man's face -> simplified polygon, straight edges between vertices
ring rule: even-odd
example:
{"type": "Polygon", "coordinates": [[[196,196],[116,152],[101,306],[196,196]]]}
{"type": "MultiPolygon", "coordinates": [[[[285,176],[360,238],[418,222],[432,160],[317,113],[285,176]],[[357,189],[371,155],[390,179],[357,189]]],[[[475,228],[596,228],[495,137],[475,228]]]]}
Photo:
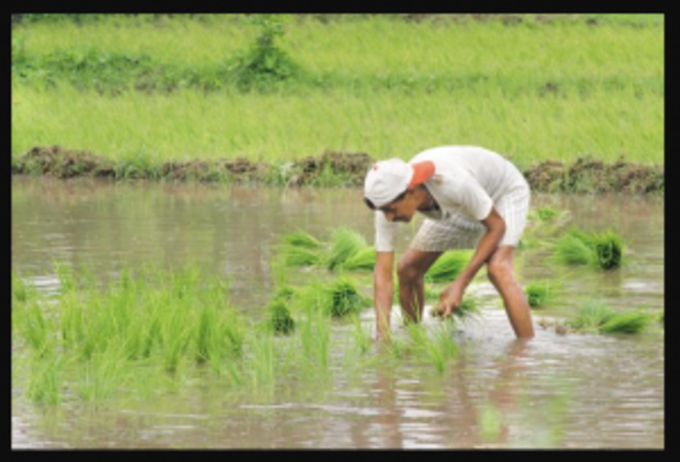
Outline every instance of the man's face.
{"type": "Polygon", "coordinates": [[[410,222],[416,211],[419,203],[411,190],[409,190],[402,198],[394,201],[378,209],[383,212],[387,220],[391,222],[410,222]]]}

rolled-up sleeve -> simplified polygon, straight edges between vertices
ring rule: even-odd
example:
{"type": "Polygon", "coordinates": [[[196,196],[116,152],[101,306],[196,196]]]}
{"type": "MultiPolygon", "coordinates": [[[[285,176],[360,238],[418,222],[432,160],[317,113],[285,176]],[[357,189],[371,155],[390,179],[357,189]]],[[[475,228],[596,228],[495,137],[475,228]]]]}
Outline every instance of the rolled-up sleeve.
{"type": "Polygon", "coordinates": [[[382,212],[375,212],[375,247],[377,252],[387,252],[394,251],[395,243],[398,232],[398,223],[388,221],[382,212]]]}

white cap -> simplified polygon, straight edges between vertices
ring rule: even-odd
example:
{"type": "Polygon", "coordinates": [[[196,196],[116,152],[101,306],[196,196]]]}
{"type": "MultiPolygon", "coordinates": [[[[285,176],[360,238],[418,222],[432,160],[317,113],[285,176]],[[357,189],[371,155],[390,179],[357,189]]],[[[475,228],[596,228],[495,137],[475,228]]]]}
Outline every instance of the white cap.
{"type": "Polygon", "coordinates": [[[364,187],[364,196],[372,202],[377,209],[389,203],[405,191],[408,187],[413,174],[413,170],[410,165],[401,159],[395,158],[375,163],[369,171],[366,177],[364,187]]]}
{"type": "Polygon", "coordinates": [[[408,163],[398,158],[395,158],[378,162],[374,164],[367,174],[364,186],[364,196],[371,201],[377,209],[388,204],[406,191],[409,186],[414,186],[422,183],[428,180],[434,173],[435,168],[432,162],[426,161],[413,164],[408,163]]]}

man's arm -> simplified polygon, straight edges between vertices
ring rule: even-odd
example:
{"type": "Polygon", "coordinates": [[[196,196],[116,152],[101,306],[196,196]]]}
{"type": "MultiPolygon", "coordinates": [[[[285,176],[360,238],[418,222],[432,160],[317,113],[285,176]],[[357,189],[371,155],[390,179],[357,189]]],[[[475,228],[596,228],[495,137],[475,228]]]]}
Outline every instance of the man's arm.
{"type": "Polygon", "coordinates": [[[377,262],[374,271],[374,305],[376,316],[376,326],[377,336],[380,340],[388,338],[390,330],[390,314],[393,301],[394,290],[393,283],[393,275],[394,251],[389,252],[377,252],[377,262]]]}
{"type": "Polygon", "coordinates": [[[456,279],[445,289],[440,298],[442,312],[444,316],[450,315],[454,309],[458,307],[462,301],[462,297],[465,290],[482,266],[490,257],[497,248],[504,235],[506,226],[503,218],[493,206],[488,217],[481,221],[486,228],[486,232],[480,241],[470,261],[467,266],[456,279]]]}

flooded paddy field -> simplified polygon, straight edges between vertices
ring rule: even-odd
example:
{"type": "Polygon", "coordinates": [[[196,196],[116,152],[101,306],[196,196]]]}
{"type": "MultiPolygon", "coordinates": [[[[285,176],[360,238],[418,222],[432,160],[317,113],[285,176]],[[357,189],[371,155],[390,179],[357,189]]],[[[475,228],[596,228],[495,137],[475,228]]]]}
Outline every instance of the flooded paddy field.
{"type": "MultiPolygon", "coordinates": [[[[569,223],[590,231],[616,230],[626,243],[624,267],[606,272],[557,265],[536,233],[518,253],[516,263],[521,283],[549,278],[560,281],[562,295],[552,305],[533,312],[537,336],[529,342],[516,341],[497,294],[484,276],[476,278],[469,290],[479,301],[482,317],[456,331],[451,339],[461,348],[461,355],[441,372],[406,353],[394,361],[374,360],[382,354],[372,345],[363,360],[354,361],[348,347],[353,327],[340,321],[332,324],[330,357],[327,374],[303,380],[288,376],[273,387],[240,393],[224,387],[223,378],[200,368],[191,369],[178,380],[162,383],[144,395],[122,392],[103,402],[87,403],[70,398],[55,406],[32,404],[15,384],[14,366],[12,396],[12,447],[19,448],[465,448],[477,447],[584,448],[664,448],[664,328],[659,321],[639,335],[562,334],[539,326],[540,320],[571,317],[584,301],[597,300],[618,311],[642,309],[660,314],[664,308],[664,203],[661,197],[602,196],[557,196],[534,194],[531,208],[548,206],[569,212],[569,223]]],[[[90,267],[103,283],[118,278],[122,271],[153,263],[172,271],[194,263],[207,273],[229,281],[231,304],[249,319],[259,319],[276,286],[271,265],[275,246],[284,234],[300,229],[326,240],[336,227],[350,226],[372,241],[373,214],[363,205],[360,189],[291,189],[183,184],[117,183],[87,180],[67,181],[13,177],[12,182],[12,270],[29,277],[41,293],[54,294],[61,290],[54,263],[90,267]]],[[[397,250],[404,250],[419,221],[403,228],[397,250]]],[[[360,318],[370,331],[374,321],[372,309],[366,308],[360,318]]],[[[305,270],[292,269],[288,277],[297,283],[308,278],[305,270]]],[[[423,324],[433,328],[437,322],[427,317],[423,324]]],[[[395,336],[404,336],[395,318],[395,336]]],[[[12,349],[13,361],[22,352],[12,349]]]]}

